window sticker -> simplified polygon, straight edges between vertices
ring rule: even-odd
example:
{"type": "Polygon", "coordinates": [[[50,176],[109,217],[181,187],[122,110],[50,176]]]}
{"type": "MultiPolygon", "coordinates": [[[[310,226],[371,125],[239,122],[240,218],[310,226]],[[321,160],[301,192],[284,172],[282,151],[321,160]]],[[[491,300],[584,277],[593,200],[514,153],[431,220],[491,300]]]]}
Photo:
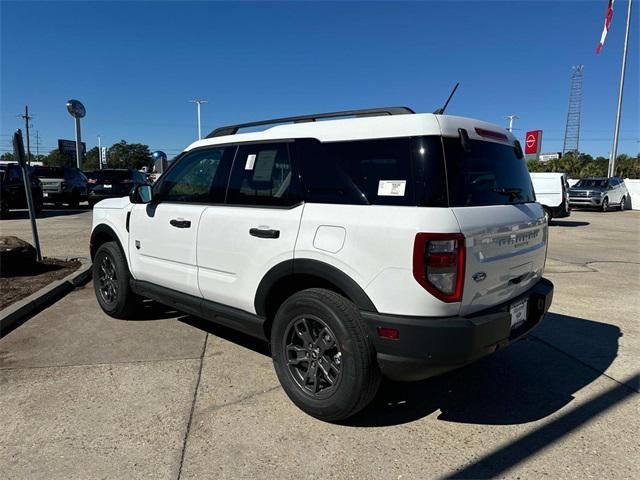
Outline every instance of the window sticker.
{"type": "Polygon", "coordinates": [[[251,154],[247,156],[247,157],[245,165],[245,170],[253,170],[254,168],[256,157],[256,155],[255,154],[251,154]]]}
{"type": "Polygon", "coordinates": [[[277,155],[277,150],[263,150],[258,153],[256,161],[252,181],[271,181],[276,157],[277,155]]]}
{"type": "Polygon", "coordinates": [[[377,196],[405,196],[406,180],[380,180],[379,183],[377,196]]]}

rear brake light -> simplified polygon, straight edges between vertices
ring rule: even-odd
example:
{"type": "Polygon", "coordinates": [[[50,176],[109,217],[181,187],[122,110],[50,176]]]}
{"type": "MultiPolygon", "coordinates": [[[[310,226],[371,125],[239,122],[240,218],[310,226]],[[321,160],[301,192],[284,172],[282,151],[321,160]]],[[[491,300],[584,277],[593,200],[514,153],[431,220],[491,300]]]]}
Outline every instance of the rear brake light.
{"type": "Polygon", "coordinates": [[[437,298],[445,302],[459,302],[462,298],[465,268],[465,253],[464,236],[459,233],[450,234],[434,233],[418,233],[415,239],[413,257],[413,275],[420,285],[437,298]]]}
{"type": "Polygon", "coordinates": [[[480,128],[475,128],[476,133],[481,136],[494,139],[506,141],[508,140],[508,137],[504,134],[500,132],[493,131],[480,128]]]}

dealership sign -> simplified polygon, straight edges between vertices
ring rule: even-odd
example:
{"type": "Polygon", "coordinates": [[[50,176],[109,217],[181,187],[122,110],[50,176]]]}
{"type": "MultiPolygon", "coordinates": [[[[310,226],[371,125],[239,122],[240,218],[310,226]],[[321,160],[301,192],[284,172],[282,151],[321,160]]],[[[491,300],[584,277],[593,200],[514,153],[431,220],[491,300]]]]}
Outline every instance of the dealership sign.
{"type": "MultiPolygon", "coordinates": [[[[61,153],[69,155],[75,159],[76,155],[76,142],[73,140],[68,140],[58,139],[58,148],[61,153]]],[[[86,146],[85,142],[81,142],[81,149],[82,155],[86,155],[86,146]]]]}
{"type": "Polygon", "coordinates": [[[542,141],[542,130],[536,130],[532,131],[527,131],[525,138],[525,154],[527,155],[527,159],[538,159],[541,151],[542,141]]]}

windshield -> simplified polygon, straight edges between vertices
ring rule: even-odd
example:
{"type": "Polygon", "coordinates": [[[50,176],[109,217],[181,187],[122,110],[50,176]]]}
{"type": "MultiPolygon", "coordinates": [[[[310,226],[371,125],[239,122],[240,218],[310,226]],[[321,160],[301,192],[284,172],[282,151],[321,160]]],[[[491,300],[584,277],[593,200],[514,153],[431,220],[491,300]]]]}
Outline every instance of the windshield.
{"type": "Polygon", "coordinates": [[[44,178],[64,178],[64,167],[52,167],[36,166],[34,169],[34,173],[37,177],[44,178]]]}
{"type": "Polygon", "coordinates": [[[469,140],[469,151],[465,151],[459,138],[444,137],[443,141],[447,176],[449,191],[449,202],[451,207],[498,205],[534,202],[535,197],[530,176],[524,159],[518,159],[512,146],[492,142],[476,140],[469,140]]]}
{"type": "Polygon", "coordinates": [[[607,185],[607,179],[582,179],[575,184],[575,187],[580,188],[605,188],[607,185]]]}

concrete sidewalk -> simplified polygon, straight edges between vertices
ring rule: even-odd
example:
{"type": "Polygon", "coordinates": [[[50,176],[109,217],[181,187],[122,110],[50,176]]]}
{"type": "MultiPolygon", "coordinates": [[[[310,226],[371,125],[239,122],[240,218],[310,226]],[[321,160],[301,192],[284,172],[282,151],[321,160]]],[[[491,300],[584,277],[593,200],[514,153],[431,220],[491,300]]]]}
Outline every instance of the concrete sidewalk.
{"type": "Polygon", "coordinates": [[[620,235],[620,230],[640,219],[634,211],[624,227],[585,213],[570,219],[587,225],[552,227],[548,276],[557,284],[552,312],[533,336],[473,365],[427,381],[408,384],[385,384],[373,405],[344,425],[324,424],[304,414],[289,401],[279,385],[263,343],[150,303],[138,321],[118,321],[105,316],[96,304],[91,284],[74,292],[0,340],[0,471],[3,478],[394,478],[621,478],[640,478],[638,431],[640,427],[640,396],[638,392],[638,317],[633,295],[639,289],[640,267],[622,244],[617,250],[594,249],[591,243],[620,235]]]}

